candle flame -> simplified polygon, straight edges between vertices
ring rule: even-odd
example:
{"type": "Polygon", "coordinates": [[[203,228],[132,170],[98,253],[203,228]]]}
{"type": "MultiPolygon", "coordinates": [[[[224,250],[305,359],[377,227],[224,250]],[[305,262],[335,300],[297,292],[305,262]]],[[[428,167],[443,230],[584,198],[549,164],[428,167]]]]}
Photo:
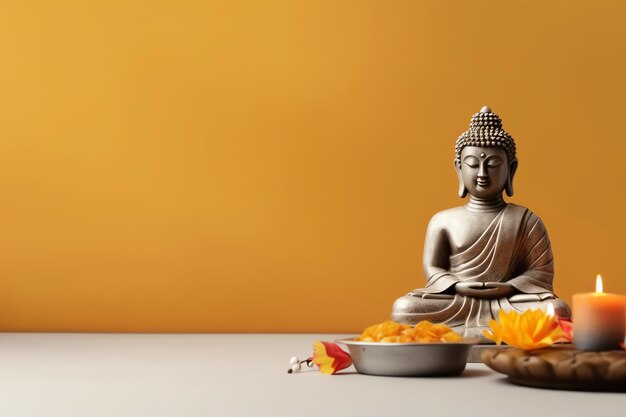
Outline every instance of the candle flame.
{"type": "Polygon", "coordinates": [[[596,293],[603,293],[603,287],[602,278],[600,274],[598,274],[596,278],[596,293]]]}
{"type": "Polygon", "coordinates": [[[546,314],[550,317],[554,317],[555,315],[555,310],[553,304],[551,304],[551,303],[547,305],[546,314]]]}

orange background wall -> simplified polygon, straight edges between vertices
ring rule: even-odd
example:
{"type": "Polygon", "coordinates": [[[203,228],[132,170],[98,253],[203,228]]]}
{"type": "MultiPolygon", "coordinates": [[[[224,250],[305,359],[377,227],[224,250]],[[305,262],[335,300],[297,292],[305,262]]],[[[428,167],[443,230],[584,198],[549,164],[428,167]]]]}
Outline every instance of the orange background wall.
{"type": "Polygon", "coordinates": [[[461,203],[452,166],[454,141],[483,104],[493,107],[518,143],[520,164],[513,201],[533,209],[544,221],[552,239],[556,262],[555,290],[568,301],[573,293],[592,290],[596,273],[604,274],[606,291],[626,294],[624,201],[626,138],[626,7],[619,1],[329,1],[197,1],[5,2],[0,7],[0,331],[353,332],[388,317],[393,299],[424,283],[421,266],[424,232],[432,213],[461,203]]]}

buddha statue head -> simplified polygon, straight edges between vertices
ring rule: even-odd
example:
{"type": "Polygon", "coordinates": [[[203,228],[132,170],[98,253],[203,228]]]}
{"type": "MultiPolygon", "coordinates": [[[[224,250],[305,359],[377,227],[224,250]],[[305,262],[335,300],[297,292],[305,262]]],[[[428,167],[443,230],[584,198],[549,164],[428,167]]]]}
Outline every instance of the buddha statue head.
{"type": "Polygon", "coordinates": [[[486,105],[480,111],[472,116],[469,129],[460,135],[456,142],[456,153],[454,164],[459,180],[459,197],[464,198],[468,193],[473,197],[480,200],[489,200],[501,197],[503,189],[509,197],[514,194],[513,181],[518,164],[516,156],[516,147],[513,139],[502,127],[502,122],[499,116],[491,111],[486,105]]]}

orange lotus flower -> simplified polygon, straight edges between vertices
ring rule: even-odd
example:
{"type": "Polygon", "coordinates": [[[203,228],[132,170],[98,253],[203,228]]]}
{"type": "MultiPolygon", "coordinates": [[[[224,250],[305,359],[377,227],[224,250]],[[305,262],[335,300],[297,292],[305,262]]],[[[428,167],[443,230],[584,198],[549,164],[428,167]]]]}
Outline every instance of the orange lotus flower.
{"type": "Polygon", "coordinates": [[[350,355],[342,349],[336,344],[331,342],[315,341],[313,345],[314,353],[312,358],[313,362],[317,365],[322,373],[331,375],[352,365],[352,361],[350,355]]]}
{"type": "Polygon", "coordinates": [[[502,310],[499,313],[499,321],[491,320],[489,324],[490,331],[485,330],[484,335],[489,339],[499,345],[503,342],[511,346],[526,350],[530,350],[537,349],[552,345],[559,339],[565,336],[560,326],[556,316],[539,309],[529,309],[520,314],[514,310],[507,313],[502,310]]]}

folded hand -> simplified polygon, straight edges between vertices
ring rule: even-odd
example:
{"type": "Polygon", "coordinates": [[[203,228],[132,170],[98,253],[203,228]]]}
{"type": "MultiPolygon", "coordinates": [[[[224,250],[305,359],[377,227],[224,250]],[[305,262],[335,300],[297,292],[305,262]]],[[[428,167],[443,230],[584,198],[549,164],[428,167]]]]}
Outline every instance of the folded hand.
{"type": "Polygon", "coordinates": [[[454,287],[457,294],[470,297],[485,299],[500,298],[509,296],[515,291],[514,287],[509,284],[502,282],[488,282],[484,283],[480,282],[458,282],[454,287]]]}

